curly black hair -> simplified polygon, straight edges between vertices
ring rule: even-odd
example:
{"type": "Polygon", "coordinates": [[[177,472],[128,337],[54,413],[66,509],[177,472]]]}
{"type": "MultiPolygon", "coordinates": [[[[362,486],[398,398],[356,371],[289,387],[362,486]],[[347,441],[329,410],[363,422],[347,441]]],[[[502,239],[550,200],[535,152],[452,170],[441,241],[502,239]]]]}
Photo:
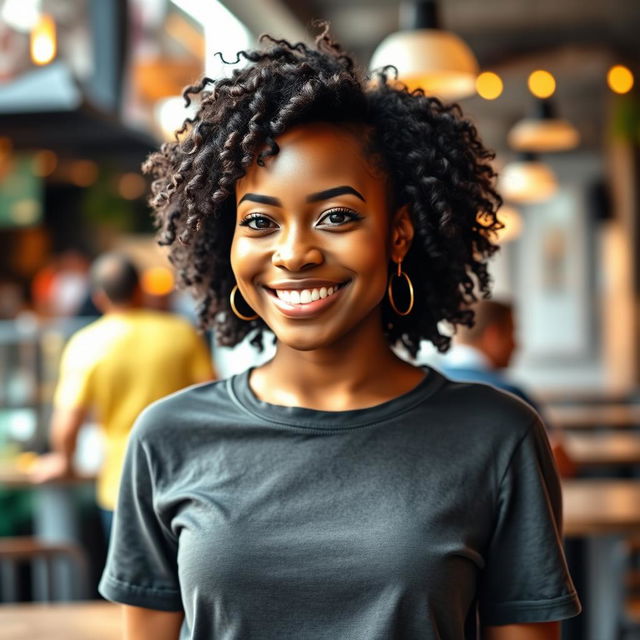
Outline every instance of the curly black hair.
{"type": "Polygon", "coordinates": [[[488,298],[490,279],[485,262],[498,248],[491,240],[501,224],[495,216],[502,200],[493,187],[496,175],[490,163],[495,155],[482,145],[474,125],[463,117],[459,105],[448,105],[418,89],[410,91],[396,80],[392,66],[378,71],[369,79],[356,70],[353,60],[331,39],[326,23],[316,40],[316,49],[263,35],[266,49],[238,52],[250,65],[233,71],[232,77],[215,81],[207,78],[183,91],[188,106],[195,97],[198,102],[197,115],[186,121],[173,142],[166,143],[146,160],[142,169],[153,177],[151,202],[159,232],[159,244],[170,245],[170,259],[177,271],[179,284],[191,289],[197,300],[201,328],[214,327],[219,344],[233,346],[253,331],[252,343],[261,347],[265,323],[259,318],[248,322],[238,319],[230,310],[229,296],[235,282],[230,263],[230,250],[235,224],[235,183],[254,161],[263,166],[265,159],[278,153],[277,137],[295,125],[312,122],[329,122],[350,127],[357,125],[367,132],[367,152],[381,164],[388,178],[391,207],[408,206],[416,234],[402,266],[414,282],[415,306],[406,318],[396,315],[385,298],[382,304],[383,326],[390,344],[401,342],[411,355],[415,355],[423,338],[429,340],[441,351],[447,351],[451,338],[440,330],[439,323],[473,325],[473,312],[468,306],[480,296],[488,298]]]}

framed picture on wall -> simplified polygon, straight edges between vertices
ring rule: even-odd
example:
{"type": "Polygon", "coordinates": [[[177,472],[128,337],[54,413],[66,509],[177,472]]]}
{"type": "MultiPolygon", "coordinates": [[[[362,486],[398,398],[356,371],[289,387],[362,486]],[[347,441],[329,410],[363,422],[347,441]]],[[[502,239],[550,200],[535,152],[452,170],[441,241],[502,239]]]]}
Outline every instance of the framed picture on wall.
{"type": "Polygon", "coordinates": [[[595,352],[593,302],[592,247],[593,228],[584,190],[577,187],[562,187],[554,197],[542,203],[529,205],[523,208],[526,229],[519,241],[516,294],[518,302],[520,333],[522,337],[522,358],[531,361],[573,361],[590,359],[595,352]]]}

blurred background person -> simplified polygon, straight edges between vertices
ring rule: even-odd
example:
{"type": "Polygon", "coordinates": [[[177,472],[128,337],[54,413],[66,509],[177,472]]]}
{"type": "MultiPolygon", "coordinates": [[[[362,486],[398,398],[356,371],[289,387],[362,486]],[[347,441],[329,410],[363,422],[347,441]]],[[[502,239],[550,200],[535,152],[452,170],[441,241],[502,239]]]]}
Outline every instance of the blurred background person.
{"type": "Polygon", "coordinates": [[[576,469],[562,442],[562,437],[550,424],[538,402],[520,385],[510,379],[507,371],[517,347],[516,328],[513,305],[509,301],[483,300],[474,305],[475,321],[473,327],[459,326],[450,351],[445,355],[440,366],[443,373],[454,380],[485,383],[514,394],[536,409],[544,421],[559,472],[565,477],[575,475],[576,469]]]}
{"type": "Polygon", "coordinates": [[[118,253],[108,253],[97,259],[91,270],[91,280],[94,302],[104,315],[79,331],[71,338],[63,353],[55,396],[50,431],[51,452],[40,457],[32,469],[32,479],[36,482],[44,482],[71,474],[78,433],[90,411],[94,412],[104,437],[105,449],[104,461],[98,477],[97,498],[106,535],[109,535],[123,458],[130,429],[138,415],[147,405],[160,398],[192,384],[208,381],[215,377],[210,354],[203,340],[186,320],[176,315],[143,308],[139,274],[133,262],[118,253]]]}

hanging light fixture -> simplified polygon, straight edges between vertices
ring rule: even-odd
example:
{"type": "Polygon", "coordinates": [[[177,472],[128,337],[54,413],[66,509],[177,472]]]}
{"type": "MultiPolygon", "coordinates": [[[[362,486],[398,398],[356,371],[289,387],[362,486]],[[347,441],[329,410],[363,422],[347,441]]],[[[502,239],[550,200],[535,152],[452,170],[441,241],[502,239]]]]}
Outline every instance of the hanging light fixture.
{"type": "MultiPolygon", "coordinates": [[[[510,205],[502,205],[498,211],[496,216],[499,222],[503,225],[501,229],[491,233],[490,238],[499,244],[505,244],[514,240],[521,234],[523,223],[521,214],[516,208],[510,205]]],[[[480,226],[485,228],[491,225],[492,219],[487,213],[478,213],[477,220],[480,226]]]]}
{"type": "Polygon", "coordinates": [[[550,100],[537,99],[532,115],[517,122],[508,133],[508,142],[511,148],[518,151],[555,152],[567,150],[574,148],[579,144],[580,136],[575,127],[568,121],[557,117],[554,103],[550,100]]]}
{"type": "Polygon", "coordinates": [[[531,115],[517,122],[508,133],[508,145],[516,151],[549,152],[555,152],[568,150],[574,148],[579,144],[580,136],[576,128],[568,121],[557,116],[555,105],[550,98],[555,91],[556,83],[554,77],[548,71],[538,70],[530,74],[528,81],[529,88],[535,99],[534,107],[531,115]]]}
{"type": "Polygon", "coordinates": [[[497,242],[500,244],[506,244],[518,238],[522,232],[523,224],[522,217],[518,209],[510,205],[503,205],[499,210],[497,214],[497,219],[505,226],[497,232],[497,242]]]}
{"type": "Polygon", "coordinates": [[[555,175],[548,165],[540,161],[536,154],[527,152],[520,155],[518,159],[505,165],[500,175],[498,188],[505,199],[512,202],[525,204],[544,201],[549,198],[556,192],[558,185],[555,175]]]}
{"type": "Polygon", "coordinates": [[[427,94],[434,95],[446,100],[455,100],[475,94],[475,83],[478,72],[478,63],[470,48],[456,35],[440,28],[437,12],[437,4],[435,0],[419,0],[412,3],[401,5],[400,24],[401,30],[386,37],[374,52],[370,65],[372,71],[391,64],[398,69],[398,80],[406,84],[410,89],[423,88],[427,94]]]}

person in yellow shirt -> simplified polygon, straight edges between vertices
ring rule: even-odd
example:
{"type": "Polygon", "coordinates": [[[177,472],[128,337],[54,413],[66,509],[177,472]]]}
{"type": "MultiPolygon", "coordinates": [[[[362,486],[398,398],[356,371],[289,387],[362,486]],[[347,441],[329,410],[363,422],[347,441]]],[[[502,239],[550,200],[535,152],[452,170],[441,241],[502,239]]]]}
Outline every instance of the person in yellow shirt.
{"type": "Polygon", "coordinates": [[[116,253],[108,253],[97,259],[90,272],[94,302],[104,315],[76,333],[67,344],[62,357],[58,382],[54,397],[50,436],[52,452],[39,457],[31,472],[34,482],[45,482],[71,473],[77,435],[89,412],[93,413],[104,435],[105,449],[104,461],[98,476],[97,497],[106,534],[109,535],[128,436],[136,418],[146,406],[160,398],[192,384],[208,381],[215,377],[210,354],[203,340],[186,320],[174,314],[143,309],[138,270],[129,259],[116,253]]]}

